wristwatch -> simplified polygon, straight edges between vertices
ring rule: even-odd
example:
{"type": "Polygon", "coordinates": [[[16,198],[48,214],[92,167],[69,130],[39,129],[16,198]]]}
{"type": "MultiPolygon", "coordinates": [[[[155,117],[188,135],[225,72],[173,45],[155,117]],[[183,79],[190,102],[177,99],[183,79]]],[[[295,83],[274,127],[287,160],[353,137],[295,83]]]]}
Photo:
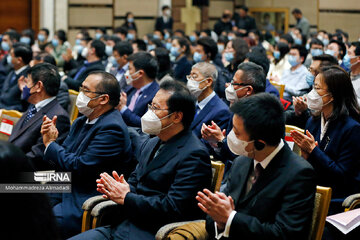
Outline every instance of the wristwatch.
{"type": "Polygon", "coordinates": [[[217,142],[217,146],[218,148],[222,148],[225,143],[226,139],[225,136],[222,141],[217,142]]]}

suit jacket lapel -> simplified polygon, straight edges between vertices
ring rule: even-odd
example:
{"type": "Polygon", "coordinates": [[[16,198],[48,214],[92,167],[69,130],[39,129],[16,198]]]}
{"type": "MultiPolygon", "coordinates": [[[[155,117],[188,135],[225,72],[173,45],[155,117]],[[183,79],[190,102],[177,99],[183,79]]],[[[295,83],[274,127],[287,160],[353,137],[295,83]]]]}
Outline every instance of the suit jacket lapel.
{"type": "Polygon", "coordinates": [[[205,106],[199,113],[195,118],[192,123],[191,127],[192,129],[198,125],[198,123],[199,123],[205,119],[205,116],[207,116],[215,106],[215,101],[217,96],[215,95],[205,106]]]}
{"type": "Polygon", "coordinates": [[[154,81],[153,81],[150,86],[143,91],[137,102],[146,101],[149,96],[154,90],[156,86],[157,83],[154,81]]]}

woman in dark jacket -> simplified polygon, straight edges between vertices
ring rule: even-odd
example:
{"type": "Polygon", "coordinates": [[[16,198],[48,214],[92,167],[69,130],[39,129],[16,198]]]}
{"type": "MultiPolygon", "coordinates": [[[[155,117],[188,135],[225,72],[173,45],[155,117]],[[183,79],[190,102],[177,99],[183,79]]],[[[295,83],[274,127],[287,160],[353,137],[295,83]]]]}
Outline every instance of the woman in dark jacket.
{"type": "Polygon", "coordinates": [[[189,75],[191,70],[192,64],[188,61],[187,57],[188,57],[190,51],[189,48],[189,43],[187,39],[182,37],[175,37],[172,41],[172,46],[170,50],[170,52],[171,56],[175,59],[173,67],[174,73],[174,79],[177,80],[181,81],[185,83],[187,82],[186,75],[189,75]]]}

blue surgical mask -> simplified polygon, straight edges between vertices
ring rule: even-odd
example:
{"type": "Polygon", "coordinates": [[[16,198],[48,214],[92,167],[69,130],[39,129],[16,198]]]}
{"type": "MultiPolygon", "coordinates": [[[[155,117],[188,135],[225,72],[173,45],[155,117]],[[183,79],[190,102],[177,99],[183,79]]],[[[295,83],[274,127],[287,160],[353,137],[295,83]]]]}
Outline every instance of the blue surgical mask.
{"type": "Polygon", "coordinates": [[[313,57],[318,56],[323,54],[323,50],[319,49],[311,49],[311,54],[313,57]]]}
{"type": "Polygon", "coordinates": [[[3,51],[9,51],[10,49],[10,44],[9,46],[8,42],[1,42],[1,47],[3,51]]]}
{"type": "Polygon", "coordinates": [[[38,34],[38,36],[37,37],[39,42],[44,42],[45,40],[45,36],[42,34],[38,34]]]}
{"type": "Polygon", "coordinates": [[[134,34],[130,33],[128,33],[126,37],[127,37],[128,40],[133,40],[135,38],[134,34]]]}
{"type": "Polygon", "coordinates": [[[310,48],[310,44],[308,42],[305,47],[306,47],[307,50],[311,49],[310,48]]]}
{"type": "Polygon", "coordinates": [[[325,52],[325,54],[330,54],[328,55],[334,56],[335,55],[335,51],[331,50],[332,49],[327,49],[325,52]]]}
{"type": "Polygon", "coordinates": [[[171,47],[170,50],[170,54],[175,57],[178,57],[180,55],[179,48],[177,47],[171,47]]]}
{"type": "Polygon", "coordinates": [[[20,38],[20,42],[24,43],[28,45],[30,45],[31,39],[28,37],[24,36],[20,38]]]}
{"type": "Polygon", "coordinates": [[[230,41],[234,39],[234,37],[232,36],[228,36],[228,40],[230,41]]]}
{"type": "Polygon", "coordinates": [[[329,44],[329,40],[328,39],[324,39],[322,40],[325,47],[326,46],[329,44]]]}
{"type": "Polygon", "coordinates": [[[225,51],[224,56],[226,60],[226,61],[231,62],[233,61],[234,57],[234,56],[233,52],[226,52],[225,51]]]}
{"type": "Polygon", "coordinates": [[[346,54],[343,59],[342,61],[345,67],[346,68],[350,70],[351,67],[350,58],[347,53],[346,54]]]}
{"type": "Polygon", "coordinates": [[[84,47],[81,45],[75,45],[75,49],[79,55],[80,54],[81,54],[82,51],[84,47]]]}
{"type": "Polygon", "coordinates": [[[315,79],[314,75],[310,72],[307,72],[306,76],[306,80],[307,84],[311,87],[314,83],[314,79],[315,79]]]}
{"type": "Polygon", "coordinates": [[[81,43],[81,39],[76,39],[75,44],[76,45],[80,45],[81,43]]]}
{"type": "Polygon", "coordinates": [[[152,44],[153,45],[148,45],[147,47],[147,51],[150,51],[155,49],[156,47],[156,45],[152,44]]]}
{"type": "Polygon", "coordinates": [[[279,36],[275,36],[274,39],[276,43],[278,43],[280,39],[280,37],[279,36]]]}
{"type": "Polygon", "coordinates": [[[157,34],[153,34],[153,38],[156,39],[160,39],[160,38],[157,34]]]}
{"type": "Polygon", "coordinates": [[[301,45],[302,43],[302,39],[298,38],[295,38],[294,41],[295,44],[301,45]]]}
{"type": "Polygon", "coordinates": [[[166,49],[170,51],[172,46],[172,43],[168,42],[167,42],[165,46],[166,46],[166,49]]]}
{"type": "Polygon", "coordinates": [[[222,44],[217,44],[219,54],[220,53],[221,54],[224,50],[224,45],[222,44]]]}
{"type": "Polygon", "coordinates": [[[111,56],[113,52],[113,47],[108,45],[106,45],[105,52],[107,55],[107,56],[111,56]]]}
{"type": "Polygon", "coordinates": [[[299,64],[298,60],[296,56],[289,55],[288,60],[289,64],[293,67],[297,66],[299,64]]]}
{"type": "Polygon", "coordinates": [[[164,38],[166,40],[170,38],[170,37],[169,33],[165,33],[164,38]]]}
{"type": "Polygon", "coordinates": [[[196,41],[196,37],[194,35],[190,35],[189,38],[191,42],[195,42],[196,41]]]}
{"type": "Polygon", "coordinates": [[[278,60],[280,59],[280,52],[278,51],[274,51],[273,54],[274,58],[278,60]]]}
{"type": "Polygon", "coordinates": [[[201,54],[197,52],[195,52],[193,56],[193,60],[197,63],[202,61],[202,54],[201,54]]]}
{"type": "Polygon", "coordinates": [[[129,18],[126,20],[130,23],[133,23],[134,22],[134,18],[129,18]]]}
{"type": "Polygon", "coordinates": [[[52,44],[55,48],[56,47],[59,45],[59,41],[56,39],[52,39],[52,44]]]}
{"type": "Polygon", "coordinates": [[[95,37],[98,41],[102,36],[102,34],[100,33],[96,33],[95,36],[95,37]]]}

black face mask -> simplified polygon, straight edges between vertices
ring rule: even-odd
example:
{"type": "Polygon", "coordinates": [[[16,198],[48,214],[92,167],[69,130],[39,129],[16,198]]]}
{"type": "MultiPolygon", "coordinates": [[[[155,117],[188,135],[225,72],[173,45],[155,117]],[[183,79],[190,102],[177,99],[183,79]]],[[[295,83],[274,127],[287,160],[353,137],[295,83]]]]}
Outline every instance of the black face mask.
{"type": "Polygon", "coordinates": [[[230,17],[231,16],[227,14],[223,14],[222,17],[224,19],[229,19],[230,17]]]}

